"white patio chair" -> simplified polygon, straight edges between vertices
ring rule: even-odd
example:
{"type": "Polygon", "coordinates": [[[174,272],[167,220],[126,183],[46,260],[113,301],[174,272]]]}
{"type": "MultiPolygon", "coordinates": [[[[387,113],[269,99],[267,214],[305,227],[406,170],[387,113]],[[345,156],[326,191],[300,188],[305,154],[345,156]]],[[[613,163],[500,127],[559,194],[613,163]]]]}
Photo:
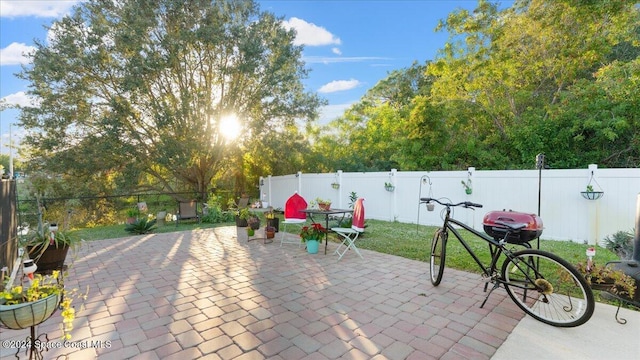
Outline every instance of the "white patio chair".
{"type": "Polygon", "coordinates": [[[335,253],[339,255],[339,261],[349,249],[353,249],[363,260],[363,257],[356,246],[355,243],[360,233],[364,232],[364,205],[363,207],[364,198],[358,198],[354,205],[354,210],[352,220],[352,226],[349,228],[340,228],[342,227],[331,228],[331,230],[335,232],[344,239],[335,251],[335,253]]]}

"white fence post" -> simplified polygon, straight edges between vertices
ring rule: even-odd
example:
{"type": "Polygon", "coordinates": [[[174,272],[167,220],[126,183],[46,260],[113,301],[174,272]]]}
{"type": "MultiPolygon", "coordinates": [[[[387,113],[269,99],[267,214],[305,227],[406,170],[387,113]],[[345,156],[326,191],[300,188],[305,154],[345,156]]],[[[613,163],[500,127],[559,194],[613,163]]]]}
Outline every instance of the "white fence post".
{"type": "Polygon", "coordinates": [[[342,175],[343,171],[339,169],[336,173],[336,180],[335,180],[338,184],[338,208],[343,208],[343,198],[342,196],[343,192],[342,179],[342,175]]]}

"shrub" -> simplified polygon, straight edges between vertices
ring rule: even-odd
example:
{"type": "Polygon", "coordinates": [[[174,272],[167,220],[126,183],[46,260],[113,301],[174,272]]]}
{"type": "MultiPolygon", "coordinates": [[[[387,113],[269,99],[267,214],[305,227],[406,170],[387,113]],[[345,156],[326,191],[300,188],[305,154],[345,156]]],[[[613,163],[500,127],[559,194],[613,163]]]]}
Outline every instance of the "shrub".
{"type": "Polygon", "coordinates": [[[610,236],[605,237],[605,247],[609,250],[616,253],[622,260],[626,260],[631,259],[633,252],[633,236],[631,232],[623,231],[619,231],[610,236]]]}
{"type": "Polygon", "coordinates": [[[235,212],[223,211],[221,201],[221,197],[219,196],[212,195],[209,199],[207,203],[207,214],[202,216],[202,222],[207,223],[217,223],[230,222],[234,221],[235,216],[235,212]]]}
{"type": "Polygon", "coordinates": [[[134,223],[125,225],[125,231],[135,234],[147,234],[153,232],[155,229],[156,219],[154,219],[149,221],[145,218],[137,219],[134,223]]]}

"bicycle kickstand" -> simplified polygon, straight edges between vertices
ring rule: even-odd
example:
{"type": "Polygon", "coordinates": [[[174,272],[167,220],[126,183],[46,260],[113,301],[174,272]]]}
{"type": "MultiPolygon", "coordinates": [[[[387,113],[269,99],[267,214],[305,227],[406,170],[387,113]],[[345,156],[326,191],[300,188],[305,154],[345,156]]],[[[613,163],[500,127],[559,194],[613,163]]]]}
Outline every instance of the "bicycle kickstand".
{"type": "MultiPolygon", "coordinates": [[[[492,292],[500,286],[500,283],[496,281],[490,291],[489,291],[480,307],[481,308],[483,308],[492,292]]],[[[488,284],[486,282],[485,284],[485,291],[488,284]]]]}

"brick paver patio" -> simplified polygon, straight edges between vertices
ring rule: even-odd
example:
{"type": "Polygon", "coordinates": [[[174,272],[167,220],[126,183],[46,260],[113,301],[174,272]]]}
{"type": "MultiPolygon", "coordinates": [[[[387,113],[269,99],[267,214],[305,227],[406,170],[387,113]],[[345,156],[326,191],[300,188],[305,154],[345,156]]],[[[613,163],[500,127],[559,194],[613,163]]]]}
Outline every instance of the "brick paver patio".
{"type": "MultiPolygon", "coordinates": [[[[332,252],[337,244],[330,243],[328,254],[310,255],[296,245],[247,241],[246,232],[232,227],[140,236],[90,242],[82,247],[66,281],[67,288],[89,286],[89,296],[74,323],[71,342],[43,353],[46,360],[68,353],[70,359],[287,359],[489,359],[524,315],[501,290],[494,291],[484,309],[478,308],[484,297],[482,282],[479,275],[448,269],[441,285],[435,289],[429,282],[427,263],[363,250],[364,260],[349,252],[340,262],[332,252]]],[[[46,333],[53,342],[59,342],[60,312],[37,328],[39,333],[46,333]]],[[[29,332],[2,330],[1,339],[24,339],[29,332]]],[[[16,349],[0,349],[0,358],[10,358],[16,349]]]]}

